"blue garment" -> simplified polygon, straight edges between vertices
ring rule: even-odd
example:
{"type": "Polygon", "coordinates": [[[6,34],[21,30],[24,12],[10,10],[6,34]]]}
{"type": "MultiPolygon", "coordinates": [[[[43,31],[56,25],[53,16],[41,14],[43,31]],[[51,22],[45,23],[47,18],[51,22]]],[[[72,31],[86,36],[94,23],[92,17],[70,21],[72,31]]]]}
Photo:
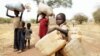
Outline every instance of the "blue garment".
{"type": "Polygon", "coordinates": [[[18,40],[18,49],[21,50],[25,49],[25,28],[19,28],[18,31],[17,35],[18,37],[17,42],[18,40]]]}
{"type": "Polygon", "coordinates": [[[17,36],[18,30],[18,28],[15,28],[14,31],[14,49],[17,49],[18,51],[18,40],[17,42],[18,38],[18,34],[17,36]]]}

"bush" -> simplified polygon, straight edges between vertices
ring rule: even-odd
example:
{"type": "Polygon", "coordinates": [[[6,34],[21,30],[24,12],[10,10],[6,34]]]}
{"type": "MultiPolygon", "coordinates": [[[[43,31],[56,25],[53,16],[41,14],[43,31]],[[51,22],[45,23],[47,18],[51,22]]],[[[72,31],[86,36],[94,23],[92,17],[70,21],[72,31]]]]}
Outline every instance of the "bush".
{"type": "Polygon", "coordinates": [[[95,23],[99,23],[100,25],[100,8],[98,9],[93,13],[93,18],[94,16],[95,23]]]}
{"type": "Polygon", "coordinates": [[[0,23],[11,23],[11,19],[9,18],[0,18],[0,23]]]}
{"type": "Polygon", "coordinates": [[[74,16],[73,20],[75,20],[78,24],[82,24],[83,22],[87,22],[88,18],[88,17],[82,14],[78,14],[74,16]]]}

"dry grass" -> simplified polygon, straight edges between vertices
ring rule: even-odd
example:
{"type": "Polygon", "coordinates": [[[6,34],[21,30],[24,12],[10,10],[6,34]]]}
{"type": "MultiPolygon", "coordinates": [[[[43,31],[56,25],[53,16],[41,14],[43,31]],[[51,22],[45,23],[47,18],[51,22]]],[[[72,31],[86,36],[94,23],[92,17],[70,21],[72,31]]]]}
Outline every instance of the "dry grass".
{"type": "Polygon", "coordinates": [[[91,56],[100,56],[100,26],[96,24],[87,24],[83,25],[79,25],[81,31],[83,35],[82,41],[83,39],[83,45],[85,48],[87,52],[91,54],[91,56]]]}
{"type": "MultiPolygon", "coordinates": [[[[81,31],[83,35],[81,36],[83,36],[82,41],[82,43],[84,47],[87,51],[87,52],[91,54],[91,56],[100,56],[100,26],[95,24],[85,24],[83,25],[78,25],[81,30],[81,31]]],[[[7,54],[12,51],[9,51],[13,49],[11,49],[13,46],[13,25],[11,24],[0,24],[0,55],[6,54],[5,55],[6,56],[10,56],[8,55],[7,54]]],[[[33,46],[35,44],[38,39],[39,41],[38,32],[38,25],[34,24],[32,24],[32,31],[33,31],[31,43],[33,46]]],[[[37,54],[37,52],[34,53],[37,54]]]]}

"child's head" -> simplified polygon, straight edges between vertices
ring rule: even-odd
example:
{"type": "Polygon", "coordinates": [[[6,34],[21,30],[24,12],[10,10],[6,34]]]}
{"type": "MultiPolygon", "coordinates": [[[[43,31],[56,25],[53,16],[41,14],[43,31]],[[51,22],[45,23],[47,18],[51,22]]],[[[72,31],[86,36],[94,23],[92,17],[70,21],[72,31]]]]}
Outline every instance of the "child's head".
{"type": "Polygon", "coordinates": [[[59,13],[56,17],[56,24],[59,25],[60,25],[66,22],[66,17],[64,13],[59,13]]]}
{"type": "Polygon", "coordinates": [[[45,13],[40,13],[40,16],[41,14],[43,19],[44,17],[45,19],[46,15],[45,13]]]}
{"type": "Polygon", "coordinates": [[[20,27],[24,27],[25,26],[25,22],[23,21],[20,22],[20,27]]]}
{"type": "Polygon", "coordinates": [[[15,10],[14,9],[14,13],[17,18],[19,14],[19,11],[15,10]]]}
{"type": "Polygon", "coordinates": [[[27,28],[30,29],[31,25],[30,23],[27,23],[27,28]]]}

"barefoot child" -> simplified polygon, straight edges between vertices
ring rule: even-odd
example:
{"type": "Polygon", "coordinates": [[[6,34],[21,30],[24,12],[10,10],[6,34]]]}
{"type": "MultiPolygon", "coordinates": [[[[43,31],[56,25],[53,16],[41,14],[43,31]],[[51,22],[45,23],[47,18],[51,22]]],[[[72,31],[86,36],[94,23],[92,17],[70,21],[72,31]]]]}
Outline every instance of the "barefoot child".
{"type": "Polygon", "coordinates": [[[44,13],[40,13],[38,16],[40,16],[41,14],[42,17],[39,21],[37,16],[37,22],[38,23],[40,23],[39,30],[39,37],[41,38],[47,34],[48,28],[48,24],[49,20],[46,18],[46,14],[44,13]]]}
{"type": "MultiPolygon", "coordinates": [[[[56,21],[57,27],[55,27],[52,29],[48,31],[51,32],[55,30],[56,30],[60,31],[64,40],[68,41],[68,37],[67,39],[68,35],[68,27],[66,25],[66,17],[64,13],[59,13],[56,17],[56,21]]],[[[60,53],[60,49],[58,52],[56,52],[55,56],[64,56],[60,53]]]]}
{"type": "Polygon", "coordinates": [[[20,12],[16,10],[14,10],[14,12],[15,16],[12,16],[8,14],[8,8],[6,14],[8,17],[15,18],[13,19],[14,29],[14,49],[17,50],[18,50],[18,43],[17,39],[18,41],[17,34],[20,22],[22,19],[23,11],[19,17],[19,14],[20,12]]]}
{"type": "Polygon", "coordinates": [[[18,42],[18,51],[20,52],[24,51],[25,47],[25,28],[26,30],[25,26],[25,22],[23,21],[20,22],[20,28],[19,26],[17,34],[18,38],[17,36],[18,40],[17,39],[18,42]]]}
{"type": "Polygon", "coordinates": [[[25,31],[25,35],[26,45],[28,42],[28,48],[30,48],[30,41],[32,32],[31,25],[30,23],[27,23],[27,27],[25,31]]]}

